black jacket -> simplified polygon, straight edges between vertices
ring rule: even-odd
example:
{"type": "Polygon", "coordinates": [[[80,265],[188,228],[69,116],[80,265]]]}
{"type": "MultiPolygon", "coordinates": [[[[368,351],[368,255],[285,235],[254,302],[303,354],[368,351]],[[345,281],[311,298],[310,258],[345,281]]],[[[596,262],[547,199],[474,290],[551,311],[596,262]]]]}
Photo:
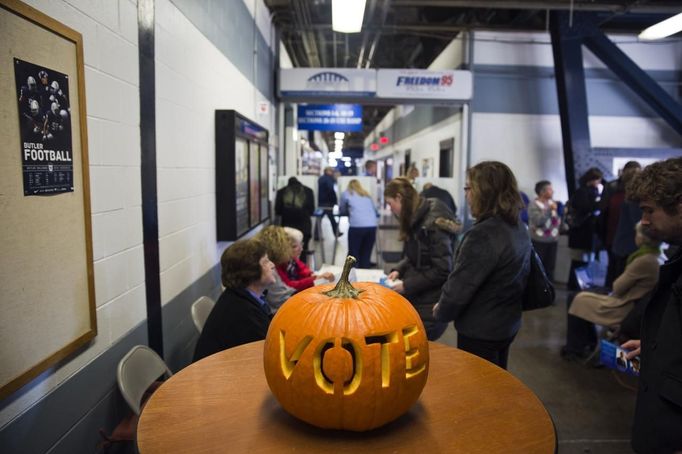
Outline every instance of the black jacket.
{"type": "Polygon", "coordinates": [[[299,230],[306,236],[310,236],[312,228],[311,217],[315,211],[314,198],[314,194],[312,190],[298,181],[291,183],[277,191],[275,203],[275,214],[281,216],[281,225],[295,228],[299,230]]]}
{"type": "Polygon", "coordinates": [[[582,186],[575,191],[570,200],[570,208],[575,223],[570,226],[568,244],[570,248],[590,251],[594,250],[596,237],[596,223],[599,204],[599,197],[598,190],[592,187],[582,186]]]}
{"type": "Polygon", "coordinates": [[[632,433],[632,448],[639,453],[671,453],[682,449],[682,254],[679,252],[660,268],[658,285],[644,310],[641,338],[641,366],[634,422],[632,433]]]}
{"type": "Polygon", "coordinates": [[[452,216],[456,216],[457,212],[457,208],[453,198],[450,193],[446,190],[436,186],[432,184],[429,188],[422,191],[421,196],[425,198],[435,198],[439,200],[445,204],[452,212],[452,216]]]}
{"type": "Polygon", "coordinates": [[[531,242],[525,223],[520,222],[514,226],[495,216],[478,221],[464,236],[456,252],[454,268],[443,287],[436,319],[443,321],[454,320],[457,332],[470,338],[495,341],[508,339],[516,335],[521,325],[522,295],[529,275],[531,242]]]}
{"type": "Polygon", "coordinates": [[[421,199],[420,204],[415,213],[408,237],[405,242],[403,252],[404,257],[396,266],[404,286],[404,295],[415,307],[423,320],[433,320],[432,309],[439,297],[441,288],[452,268],[452,252],[453,234],[435,223],[439,219],[453,219],[450,211],[443,203],[436,199],[421,199]]]}
{"type": "Polygon", "coordinates": [[[207,320],[199,337],[195,350],[193,362],[197,361],[205,357],[226,349],[251,342],[265,339],[271,318],[268,308],[264,308],[246,289],[226,289],[216,303],[207,320]]]}
{"type": "Polygon", "coordinates": [[[332,207],[338,203],[338,200],[336,192],[334,188],[335,181],[333,176],[324,174],[318,180],[318,206],[323,207],[332,207]]]}

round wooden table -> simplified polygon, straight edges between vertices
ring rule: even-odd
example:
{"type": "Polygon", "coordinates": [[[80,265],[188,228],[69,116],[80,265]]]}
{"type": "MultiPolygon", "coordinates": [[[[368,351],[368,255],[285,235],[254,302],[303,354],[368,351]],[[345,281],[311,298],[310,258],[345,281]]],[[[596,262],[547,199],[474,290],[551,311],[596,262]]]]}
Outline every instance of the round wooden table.
{"type": "Polygon", "coordinates": [[[410,411],[392,423],[369,432],[360,433],[319,429],[293,418],[281,408],[267,386],[262,362],[263,340],[237,347],[215,354],[185,368],[173,376],[158,389],[149,400],[140,417],[137,434],[139,451],[143,454],[162,453],[224,453],[338,452],[407,453],[411,452],[486,453],[554,453],[556,446],[556,435],[550,416],[535,394],[511,374],[477,357],[452,347],[437,343],[430,343],[430,367],[428,381],[419,400],[410,411]]]}

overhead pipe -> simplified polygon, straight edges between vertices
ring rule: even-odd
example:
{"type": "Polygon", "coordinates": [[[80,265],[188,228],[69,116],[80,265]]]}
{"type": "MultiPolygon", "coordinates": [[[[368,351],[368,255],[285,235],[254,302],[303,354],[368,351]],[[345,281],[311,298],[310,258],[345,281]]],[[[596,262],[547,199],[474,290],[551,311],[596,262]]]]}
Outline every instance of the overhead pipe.
{"type": "MultiPolygon", "coordinates": [[[[572,8],[569,1],[531,1],[495,0],[479,0],[475,2],[468,0],[393,0],[392,5],[396,7],[430,7],[480,9],[490,8],[497,9],[509,9],[568,10],[572,8]]],[[[573,5],[573,11],[588,11],[597,12],[602,11],[643,13],[674,14],[678,13],[682,4],[678,2],[660,2],[655,5],[629,1],[614,1],[610,2],[601,2],[581,3],[573,5]]]]}
{"type": "Polygon", "coordinates": [[[389,8],[389,0],[383,0],[379,23],[378,24],[378,30],[375,34],[373,41],[370,47],[370,49],[366,63],[365,68],[369,68],[375,53],[376,47],[381,36],[381,27],[383,27],[385,23],[389,8]]]}

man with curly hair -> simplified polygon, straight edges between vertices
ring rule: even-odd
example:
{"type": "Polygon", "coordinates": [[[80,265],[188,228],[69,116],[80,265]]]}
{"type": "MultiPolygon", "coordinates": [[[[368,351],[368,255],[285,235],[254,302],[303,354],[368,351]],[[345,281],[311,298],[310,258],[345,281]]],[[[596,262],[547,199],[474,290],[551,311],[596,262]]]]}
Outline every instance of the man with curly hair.
{"type": "Polygon", "coordinates": [[[641,340],[631,340],[623,344],[623,348],[630,349],[628,360],[641,354],[641,367],[631,444],[636,453],[682,453],[682,254],[679,248],[682,243],[682,158],[673,158],[655,163],[647,167],[627,184],[627,194],[630,199],[638,202],[642,212],[641,224],[650,236],[678,247],[667,262],[660,268],[659,283],[644,310],[641,332],[641,340]]]}

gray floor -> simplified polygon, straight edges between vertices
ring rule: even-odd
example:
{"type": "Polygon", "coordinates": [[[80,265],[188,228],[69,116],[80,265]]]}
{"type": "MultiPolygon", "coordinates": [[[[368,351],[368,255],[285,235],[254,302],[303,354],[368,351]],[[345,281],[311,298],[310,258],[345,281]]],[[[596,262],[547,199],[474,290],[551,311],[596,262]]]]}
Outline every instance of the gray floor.
{"type": "MultiPolygon", "coordinates": [[[[565,291],[558,287],[556,307],[524,313],[523,327],[512,345],[509,361],[509,371],[529,387],[544,404],[553,419],[557,429],[559,452],[563,454],[591,453],[600,454],[625,454],[633,452],[629,445],[630,429],[634,410],[636,379],[605,368],[600,369],[573,362],[568,362],[560,358],[559,349],[564,343],[566,319],[565,291]]],[[[331,228],[326,219],[322,226],[327,240],[325,247],[327,262],[332,262],[331,228]]],[[[336,255],[336,264],[340,266],[347,252],[346,234],[339,239],[336,255]]],[[[450,326],[439,342],[456,347],[456,331],[450,326]]],[[[385,250],[395,250],[397,243],[395,238],[387,238],[385,233],[379,240],[385,250]]],[[[317,265],[322,263],[319,251],[322,245],[313,243],[317,250],[317,265]]],[[[342,217],[341,231],[347,232],[347,221],[342,217]]]]}

